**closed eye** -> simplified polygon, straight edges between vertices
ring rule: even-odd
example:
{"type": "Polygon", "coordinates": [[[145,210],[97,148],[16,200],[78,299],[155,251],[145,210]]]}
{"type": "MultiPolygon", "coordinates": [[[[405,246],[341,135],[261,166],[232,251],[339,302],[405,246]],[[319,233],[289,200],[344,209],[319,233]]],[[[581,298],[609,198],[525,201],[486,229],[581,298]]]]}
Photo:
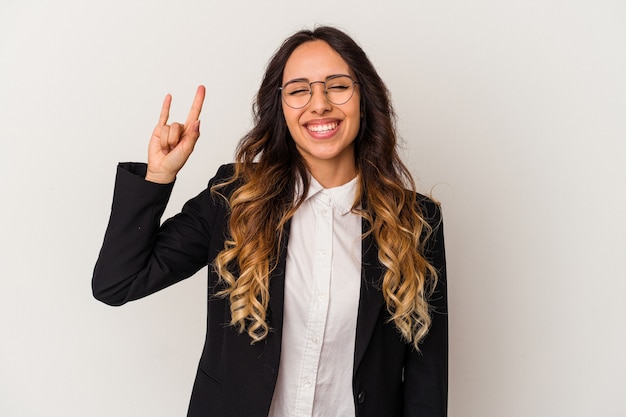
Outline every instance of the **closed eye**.
{"type": "Polygon", "coordinates": [[[292,91],[288,91],[287,94],[291,96],[295,96],[299,95],[310,94],[310,90],[305,88],[300,88],[302,89],[296,89],[292,91]]]}

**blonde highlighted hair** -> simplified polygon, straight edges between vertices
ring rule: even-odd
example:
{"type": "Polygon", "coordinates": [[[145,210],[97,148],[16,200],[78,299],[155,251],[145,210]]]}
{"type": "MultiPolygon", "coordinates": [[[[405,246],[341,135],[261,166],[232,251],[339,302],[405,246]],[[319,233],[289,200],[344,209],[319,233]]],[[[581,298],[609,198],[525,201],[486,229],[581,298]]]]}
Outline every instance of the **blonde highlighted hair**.
{"type": "Polygon", "coordinates": [[[214,186],[213,192],[220,194],[224,185],[236,183],[235,191],[229,196],[224,196],[231,209],[229,229],[230,235],[213,263],[224,285],[218,295],[230,298],[231,324],[251,337],[253,343],[264,339],[270,331],[267,315],[269,300],[269,277],[277,264],[286,224],[303,201],[309,186],[307,168],[292,139],[283,116],[279,91],[286,61],[294,50],[303,43],[315,40],[323,40],[340,54],[354,72],[359,83],[362,117],[359,131],[355,140],[355,159],[360,181],[358,195],[353,210],[362,216],[367,225],[365,236],[371,234],[378,247],[378,257],[385,270],[380,286],[390,318],[404,339],[416,347],[427,333],[431,322],[428,300],[437,282],[437,272],[425,257],[425,243],[432,231],[416,199],[415,184],[408,170],[398,156],[394,113],[388,90],[364,52],[348,35],[333,27],[319,27],[312,31],[303,30],[288,38],[270,60],[253,107],[255,125],[238,146],[234,175],[228,182],[214,186]],[[296,197],[295,189],[297,181],[302,181],[305,191],[296,197]]]}

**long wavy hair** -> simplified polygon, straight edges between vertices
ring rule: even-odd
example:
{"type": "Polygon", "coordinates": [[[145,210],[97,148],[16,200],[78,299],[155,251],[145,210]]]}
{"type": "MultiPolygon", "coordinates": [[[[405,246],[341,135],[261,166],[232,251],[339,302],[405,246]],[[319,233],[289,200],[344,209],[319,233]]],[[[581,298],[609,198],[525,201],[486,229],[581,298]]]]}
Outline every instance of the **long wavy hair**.
{"type": "Polygon", "coordinates": [[[288,129],[282,110],[280,88],[286,62],[296,48],[304,43],[317,40],[324,41],[340,54],[355,74],[360,91],[361,123],[355,142],[355,158],[359,184],[353,211],[362,216],[368,226],[363,237],[372,234],[378,248],[378,257],[385,270],[380,286],[390,317],[404,339],[418,348],[419,341],[427,334],[431,322],[428,299],[437,282],[437,272],[424,256],[424,243],[432,231],[416,202],[415,184],[409,171],[401,161],[397,152],[396,118],[388,90],[363,50],[346,34],[335,28],[324,26],[312,30],[302,30],[289,37],[275,53],[268,65],[253,107],[254,127],[241,139],[236,152],[235,174],[228,182],[214,186],[213,191],[221,195],[220,188],[236,182],[237,187],[229,197],[224,196],[230,207],[229,237],[214,262],[214,266],[224,285],[217,295],[230,298],[231,324],[251,337],[253,343],[264,339],[271,329],[266,316],[269,300],[269,277],[277,264],[285,226],[306,197],[309,184],[307,165],[297,149],[288,129]],[[298,196],[295,191],[296,184],[301,181],[305,190],[298,196]]]}

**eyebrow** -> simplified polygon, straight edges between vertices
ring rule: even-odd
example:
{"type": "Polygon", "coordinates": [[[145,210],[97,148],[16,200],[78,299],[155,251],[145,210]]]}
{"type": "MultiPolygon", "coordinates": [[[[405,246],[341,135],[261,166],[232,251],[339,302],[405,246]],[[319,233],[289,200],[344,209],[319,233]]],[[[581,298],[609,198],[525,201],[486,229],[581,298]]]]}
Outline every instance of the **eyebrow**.
{"type": "MultiPolygon", "coordinates": [[[[290,83],[297,82],[305,82],[310,83],[311,81],[307,78],[295,78],[297,79],[292,79],[284,83],[283,85],[286,85],[290,83]]],[[[328,81],[329,79],[338,78],[336,77],[346,76],[352,78],[354,78],[353,77],[347,74],[343,74],[339,73],[341,74],[334,74],[327,76],[324,80],[324,81],[328,81]]]]}

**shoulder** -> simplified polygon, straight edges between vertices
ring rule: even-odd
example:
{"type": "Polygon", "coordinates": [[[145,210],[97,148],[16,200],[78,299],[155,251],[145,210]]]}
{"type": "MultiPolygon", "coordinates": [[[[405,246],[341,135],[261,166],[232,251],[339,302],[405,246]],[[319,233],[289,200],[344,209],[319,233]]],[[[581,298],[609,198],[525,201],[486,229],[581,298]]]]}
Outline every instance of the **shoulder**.
{"type": "MultiPolygon", "coordinates": [[[[209,189],[217,189],[221,190],[230,189],[228,193],[232,192],[233,186],[234,188],[239,181],[233,181],[235,173],[235,165],[231,163],[220,165],[217,171],[214,175],[210,180],[208,186],[209,189]]],[[[222,192],[226,194],[226,191],[222,192]]]]}
{"type": "Polygon", "coordinates": [[[208,184],[207,189],[212,197],[223,202],[228,202],[235,191],[243,185],[243,178],[236,178],[236,167],[234,163],[228,163],[220,166],[214,176],[210,180],[208,184]]]}
{"type": "Polygon", "coordinates": [[[211,181],[218,183],[222,183],[227,181],[233,177],[235,172],[235,167],[234,163],[229,163],[227,164],[222,164],[218,169],[211,181]]]}
{"type": "Polygon", "coordinates": [[[441,204],[437,201],[432,198],[422,194],[416,192],[416,203],[420,211],[420,213],[427,222],[433,227],[438,226],[442,221],[441,204]]]}

